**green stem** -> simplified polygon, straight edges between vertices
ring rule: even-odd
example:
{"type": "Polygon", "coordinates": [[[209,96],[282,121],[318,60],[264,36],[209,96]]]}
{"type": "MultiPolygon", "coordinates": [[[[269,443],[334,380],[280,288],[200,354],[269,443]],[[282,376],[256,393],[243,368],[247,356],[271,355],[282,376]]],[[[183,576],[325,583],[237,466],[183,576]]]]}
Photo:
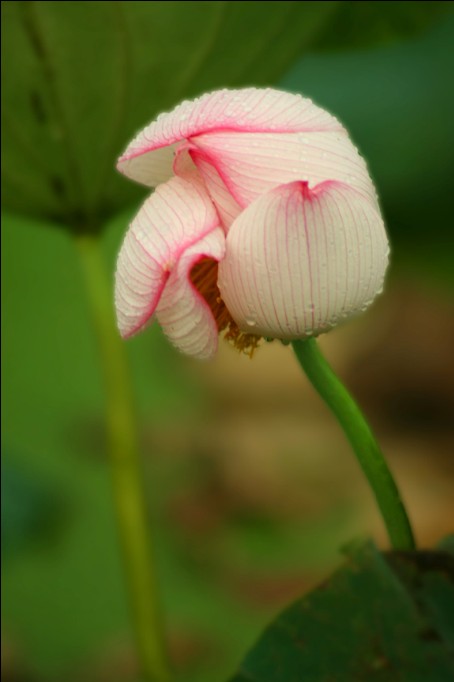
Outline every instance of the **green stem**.
{"type": "Polygon", "coordinates": [[[125,567],[140,662],[144,679],[148,682],[169,682],[170,676],[165,653],[155,581],[140,462],[137,444],[137,432],[133,398],[125,349],[117,331],[114,317],[112,287],[104,265],[99,241],[95,236],[82,235],[75,238],[81,262],[99,348],[105,386],[108,441],[112,472],[114,494],[121,548],[125,567]]]}
{"type": "Polygon", "coordinates": [[[361,467],[372,489],[383,518],[392,546],[396,549],[406,550],[415,548],[414,538],[407,514],[395,482],[372,432],[359,408],[324,358],[319,349],[315,339],[293,341],[293,348],[302,367],[314,387],[333,412],[344,431],[355,453],[361,467]]]}

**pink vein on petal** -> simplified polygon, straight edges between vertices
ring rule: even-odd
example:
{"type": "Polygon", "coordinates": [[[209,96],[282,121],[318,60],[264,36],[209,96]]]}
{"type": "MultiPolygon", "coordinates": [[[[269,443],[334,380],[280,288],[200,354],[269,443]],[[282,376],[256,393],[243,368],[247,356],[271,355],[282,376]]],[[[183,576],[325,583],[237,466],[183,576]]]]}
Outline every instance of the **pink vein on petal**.
{"type": "Polygon", "coordinates": [[[227,236],[227,249],[225,259],[219,264],[219,284],[224,301],[240,328],[247,330],[247,319],[252,307],[256,315],[255,332],[267,336],[282,338],[301,338],[324,331],[341,317],[350,317],[369,304],[380,288],[386,268],[387,240],[382,220],[374,202],[347,185],[329,180],[310,189],[306,182],[297,181],[274,188],[254,201],[233,223],[227,236]],[[358,260],[365,258],[376,270],[375,291],[368,291],[360,285],[363,269],[358,260]],[[366,255],[359,248],[360,234],[369,231],[375,235],[374,243],[369,245],[366,255]],[[346,286],[342,297],[337,296],[337,278],[346,286]]]}
{"type": "Polygon", "coordinates": [[[137,135],[120,158],[117,166],[119,170],[131,178],[152,186],[168,179],[171,175],[171,146],[182,140],[193,138],[200,134],[215,131],[238,131],[255,133],[264,132],[343,131],[342,126],[333,116],[299,95],[270,89],[245,88],[240,90],[221,90],[206,94],[196,100],[183,102],[170,112],[162,114],[137,135]],[[165,149],[170,151],[159,152],[157,160],[152,160],[154,155],[149,153],[165,149]]]}
{"type": "Polygon", "coordinates": [[[171,273],[184,251],[192,246],[218,227],[219,219],[211,200],[202,187],[179,178],[174,178],[160,186],[153,195],[147,199],[132,222],[126,235],[118,257],[116,274],[115,301],[118,325],[122,336],[129,337],[141,329],[149,320],[155,311],[171,273]]]}

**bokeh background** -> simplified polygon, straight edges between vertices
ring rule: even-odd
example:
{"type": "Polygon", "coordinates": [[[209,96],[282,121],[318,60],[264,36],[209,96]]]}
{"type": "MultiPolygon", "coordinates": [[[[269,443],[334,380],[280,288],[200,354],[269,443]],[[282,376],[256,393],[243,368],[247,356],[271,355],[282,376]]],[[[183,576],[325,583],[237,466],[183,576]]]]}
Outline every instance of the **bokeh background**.
{"type": "MultiPolygon", "coordinates": [[[[454,528],[453,200],[454,142],[454,19],[451,2],[399,2],[3,2],[2,7],[3,358],[2,511],[3,596],[2,672],[6,682],[117,682],[135,679],[136,664],[114,519],[104,428],[104,397],[97,350],[72,232],[83,229],[100,235],[110,273],[127,223],[146,194],[113,170],[115,159],[136,130],[183,99],[217,87],[269,84],[306,95],[341,118],[368,161],[380,195],[392,245],[392,263],[384,294],[364,316],[320,339],[326,355],[358,399],[370,419],[401,488],[421,546],[430,547],[454,528]]],[[[220,682],[228,677],[268,621],[287,603],[318,583],[341,561],[340,547],[354,537],[369,536],[386,547],[386,536],[370,493],[339,428],[302,375],[290,350],[276,342],[262,346],[251,361],[223,343],[214,363],[197,363],[175,353],[155,326],[127,344],[139,412],[144,473],[170,649],[181,680],[220,682]]]]}

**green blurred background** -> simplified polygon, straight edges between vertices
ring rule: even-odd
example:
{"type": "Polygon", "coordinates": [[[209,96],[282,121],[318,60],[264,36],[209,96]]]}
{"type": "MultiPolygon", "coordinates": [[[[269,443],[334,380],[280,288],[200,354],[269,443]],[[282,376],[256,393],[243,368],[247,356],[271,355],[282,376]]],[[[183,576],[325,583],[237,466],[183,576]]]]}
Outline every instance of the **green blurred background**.
{"type": "MultiPolygon", "coordinates": [[[[73,235],[78,230],[100,234],[110,274],[126,226],[146,193],[114,172],[114,161],[136,130],[183,99],[220,86],[273,85],[307,95],[342,119],[367,160],[379,191],[393,249],[392,265],[384,295],[365,316],[321,339],[324,350],[368,414],[400,485],[421,545],[429,547],[454,528],[453,452],[454,362],[452,181],[454,161],[454,18],[450,2],[3,2],[2,7],[3,392],[2,491],[3,605],[2,671],[6,681],[126,681],[135,679],[136,665],[115,526],[104,431],[104,400],[97,351],[73,235]]],[[[326,576],[340,561],[339,547],[354,536],[369,535],[384,546],[387,540],[374,504],[340,431],[301,374],[290,350],[275,343],[262,347],[251,362],[223,343],[214,363],[197,363],[177,355],[155,326],[127,344],[140,418],[140,432],[150,516],[172,658],[182,680],[225,681],[265,624],[281,607],[326,576]]]]}

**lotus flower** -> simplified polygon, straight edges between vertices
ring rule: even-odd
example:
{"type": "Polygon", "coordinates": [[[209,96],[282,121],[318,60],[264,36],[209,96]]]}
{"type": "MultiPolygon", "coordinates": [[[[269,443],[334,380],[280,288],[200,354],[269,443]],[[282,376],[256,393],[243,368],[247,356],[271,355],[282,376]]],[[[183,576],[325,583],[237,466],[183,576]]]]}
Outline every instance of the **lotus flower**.
{"type": "Polygon", "coordinates": [[[116,278],[116,306],[119,331],[126,338],[141,330],[156,316],[168,338],[183,352],[203,359],[215,355],[220,331],[240,349],[251,353],[262,337],[288,340],[318,335],[366,308],[381,290],[388,261],[388,241],[372,181],[365,163],[336,118],[301,96],[271,89],[218,90],[176,107],[172,112],[162,114],[134,139],[119,160],[117,168],[131,179],[156,188],[133,220],[119,254],[116,278]]]}

